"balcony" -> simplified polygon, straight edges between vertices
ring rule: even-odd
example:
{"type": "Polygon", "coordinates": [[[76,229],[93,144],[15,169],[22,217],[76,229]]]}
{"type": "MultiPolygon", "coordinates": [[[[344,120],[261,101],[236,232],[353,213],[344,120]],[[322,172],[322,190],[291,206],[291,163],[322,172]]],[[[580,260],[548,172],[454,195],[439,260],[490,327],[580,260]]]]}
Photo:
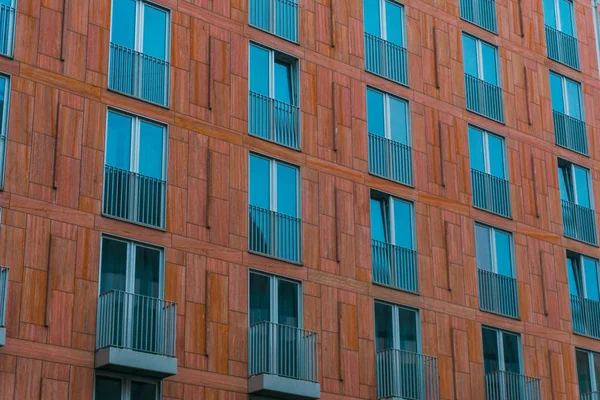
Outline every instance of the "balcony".
{"type": "Polygon", "coordinates": [[[574,118],[560,112],[553,110],[553,116],[556,144],[582,154],[588,155],[588,147],[586,129],[586,125],[584,121],[574,118]]]}
{"type": "Polygon", "coordinates": [[[501,123],[503,123],[503,107],[502,88],[494,84],[492,84],[465,73],[466,106],[467,110],[471,111],[501,123]]]}
{"type": "Polygon", "coordinates": [[[111,42],[110,46],[109,69],[109,89],[159,105],[168,108],[169,100],[170,65],[167,61],[154,57],[145,54],[111,42]]]}
{"type": "Polygon", "coordinates": [[[484,29],[497,34],[496,4],[495,0],[460,0],[460,17],[465,20],[484,29]]]}
{"type": "Polygon", "coordinates": [[[549,58],[579,71],[580,67],[578,48],[578,41],[575,37],[560,31],[547,25],[545,26],[547,49],[547,53],[549,58]]]}
{"type": "Polygon", "coordinates": [[[411,292],[418,293],[418,276],[417,255],[416,251],[376,240],[372,240],[372,253],[373,279],[374,283],[392,287],[398,289],[411,292]]]}
{"type": "Polygon", "coordinates": [[[369,171],[370,173],[405,185],[413,186],[412,148],[409,146],[376,134],[368,133],[369,171]]]}
{"type": "Polygon", "coordinates": [[[600,302],[574,295],[571,295],[571,308],[573,324],[573,331],[578,334],[595,338],[600,340],[600,302]]]}
{"type": "Polygon", "coordinates": [[[14,42],[14,38],[16,15],[16,9],[12,7],[2,4],[0,7],[0,54],[8,57],[12,57],[13,53],[14,42]]]}
{"type": "Polygon", "coordinates": [[[473,203],[474,207],[478,208],[509,218],[512,216],[510,199],[510,182],[504,179],[496,177],[492,175],[475,169],[471,169],[471,173],[473,196],[473,203]]]}
{"type": "Polygon", "coordinates": [[[4,346],[6,337],[5,319],[6,307],[8,291],[8,278],[9,268],[0,266],[0,347],[4,346]]]}
{"type": "Polygon", "coordinates": [[[502,371],[497,371],[485,374],[486,400],[542,400],[539,378],[534,378],[519,374],[502,371]]]}
{"type": "Polygon", "coordinates": [[[401,46],[385,40],[377,36],[365,32],[365,58],[366,70],[370,72],[406,86],[408,85],[408,58],[407,49],[401,46]]]}
{"type": "Polygon", "coordinates": [[[298,43],[298,5],[297,0],[249,0],[249,23],[250,25],[295,43],[298,43]]]}
{"type": "Polygon", "coordinates": [[[437,358],[429,356],[397,349],[388,349],[376,353],[377,377],[377,399],[384,399],[391,398],[398,399],[425,400],[439,400],[438,364],[437,366],[437,358]]]}
{"type": "Polygon", "coordinates": [[[595,391],[597,392],[593,392],[582,394],[581,393],[580,400],[600,400],[600,391],[595,391]]]}
{"type": "Polygon", "coordinates": [[[479,295],[480,301],[480,308],[485,311],[494,313],[514,318],[519,318],[518,281],[514,278],[483,270],[478,268],[479,295]]]}
{"type": "Polygon", "coordinates": [[[290,326],[265,321],[249,326],[249,361],[248,365],[249,371],[248,390],[250,394],[277,398],[292,399],[315,399],[320,397],[320,385],[318,381],[318,338],[317,333],[290,326]]]}
{"type": "Polygon", "coordinates": [[[250,91],[249,96],[249,134],[298,150],[300,149],[300,111],[298,107],[287,103],[282,102],[260,94],[250,91]]]}
{"type": "Polygon", "coordinates": [[[134,373],[149,377],[162,378],[177,374],[176,343],[176,303],[159,299],[120,291],[112,290],[100,295],[98,300],[95,368],[127,373],[134,373]]]}
{"type": "Polygon", "coordinates": [[[565,236],[567,237],[594,245],[598,245],[597,237],[595,211],[589,208],[581,206],[566,200],[562,200],[563,227],[565,236]]]}
{"type": "Polygon", "coordinates": [[[302,238],[302,222],[299,218],[250,205],[249,208],[249,251],[299,264],[301,263],[302,238]]]}
{"type": "Polygon", "coordinates": [[[103,196],[103,214],[112,217],[160,229],[165,229],[166,182],[164,181],[107,165],[105,165],[103,196]]]}

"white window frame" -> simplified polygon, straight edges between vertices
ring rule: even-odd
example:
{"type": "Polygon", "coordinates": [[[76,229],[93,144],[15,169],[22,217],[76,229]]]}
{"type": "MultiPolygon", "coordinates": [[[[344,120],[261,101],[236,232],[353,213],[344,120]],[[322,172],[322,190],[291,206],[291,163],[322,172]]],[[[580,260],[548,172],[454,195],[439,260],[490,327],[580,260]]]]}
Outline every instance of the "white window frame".
{"type": "Polygon", "coordinates": [[[560,163],[567,163],[569,167],[569,172],[571,177],[571,181],[573,193],[574,204],[580,205],[578,196],[577,183],[575,179],[575,166],[576,166],[587,171],[587,186],[590,198],[590,209],[594,210],[594,198],[592,182],[591,174],[591,170],[588,168],[579,164],[574,163],[566,159],[558,157],[558,167],[560,168],[560,163]]]}
{"type": "MultiPolygon", "coordinates": [[[[156,388],[156,400],[160,400],[162,397],[162,385],[160,380],[148,378],[127,374],[122,374],[105,371],[96,370],[94,377],[94,381],[93,400],[105,400],[103,399],[96,399],[96,380],[98,376],[121,380],[121,396],[120,400],[130,400],[131,398],[131,385],[132,381],[143,383],[155,384],[156,388]]],[[[118,400],[120,399],[110,399],[113,400],[118,400]]]]}
{"type": "Polygon", "coordinates": [[[485,129],[469,124],[469,128],[475,129],[481,133],[482,137],[483,149],[484,165],[485,173],[491,176],[491,159],[489,151],[489,136],[494,136],[502,141],[502,150],[503,164],[504,178],[502,179],[508,180],[507,178],[509,175],[507,159],[506,146],[506,141],[505,137],[489,131],[485,129]]]}
{"type": "MultiPolygon", "coordinates": [[[[504,229],[498,228],[475,220],[475,227],[479,226],[488,229],[488,240],[490,245],[491,259],[492,272],[499,275],[497,262],[496,257],[497,252],[496,243],[495,232],[498,231],[507,234],[510,238],[510,254],[511,276],[509,277],[516,279],[516,270],[514,248],[514,240],[513,233],[504,229]]],[[[475,234],[475,246],[477,246],[477,237],[475,234]]],[[[478,263],[477,256],[476,258],[476,265],[478,263]]],[[[478,264],[477,268],[481,269],[478,264]]],[[[482,269],[484,271],[488,271],[483,269],[482,269]]]]}
{"type": "MultiPolygon", "coordinates": [[[[474,77],[489,84],[502,88],[501,72],[500,65],[499,54],[499,50],[497,46],[493,44],[468,33],[463,31],[463,36],[466,36],[472,39],[476,42],[477,64],[478,76],[474,77]],[[484,74],[483,63],[483,58],[482,45],[484,43],[494,49],[494,61],[496,65],[496,74],[497,84],[494,84],[485,80],[484,74]]],[[[463,63],[464,61],[464,53],[463,55],[463,63]]]]}
{"type": "Polygon", "coordinates": [[[581,293],[581,297],[588,299],[587,286],[587,278],[585,269],[583,263],[585,258],[594,261],[596,265],[596,279],[600,288],[600,277],[599,260],[593,257],[588,256],[577,252],[567,251],[567,258],[571,258],[571,259],[576,261],[577,264],[575,266],[578,270],[581,277],[581,286],[582,284],[581,293]]]}
{"type": "MultiPolygon", "coordinates": [[[[375,88],[371,86],[367,86],[367,94],[369,90],[380,94],[383,96],[384,132],[384,137],[389,140],[403,144],[392,139],[391,134],[392,129],[390,111],[390,100],[393,99],[405,103],[406,107],[406,128],[407,146],[412,147],[412,139],[410,111],[410,101],[392,94],[375,88]]],[[[366,102],[367,112],[367,119],[368,117],[368,101],[366,102]]]]}
{"type": "Polygon", "coordinates": [[[412,246],[413,247],[407,250],[417,251],[415,216],[415,206],[413,201],[391,195],[380,191],[372,190],[370,195],[370,199],[383,200],[387,210],[387,221],[383,221],[389,230],[389,244],[396,246],[396,234],[395,230],[396,224],[395,217],[394,200],[400,201],[410,205],[410,209],[411,225],[413,229],[411,229],[412,246]]]}
{"type": "MultiPolygon", "coordinates": [[[[399,316],[399,310],[402,309],[414,312],[416,316],[415,321],[415,329],[417,340],[417,353],[422,353],[422,340],[421,319],[420,310],[411,307],[389,302],[384,300],[376,299],[375,298],[373,308],[374,314],[375,316],[375,302],[383,305],[392,307],[392,337],[393,349],[400,350],[400,327],[401,322],[399,316]]],[[[375,338],[377,334],[377,330],[374,316],[374,326],[375,338]]]]}
{"type": "MultiPolygon", "coordinates": [[[[278,288],[281,281],[289,282],[297,285],[297,294],[296,292],[298,303],[298,329],[304,329],[303,312],[303,291],[302,282],[279,275],[267,273],[256,269],[249,269],[248,276],[249,278],[253,274],[265,277],[269,279],[269,283],[270,315],[269,322],[276,324],[279,324],[278,308],[278,288]]],[[[251,286],[248,285],[248,323],[250,327],[250,310],[251,286]]]]}
{"type": "Polygon", "coordinates": [[[2,110],[2,123],[0,126],[0,147],[0,155],[2,156],[0,160],[0,191],[4,190],[6,167],[6,160],[8,144],[8,125],[10,106],[10,95],[12,79],[11,75],[0,73],[0,77],[6,79],[5,88],[5,99],[2,110]]]}
{"type": "MultiPolygon", "coordinates": [[[[577,360],[577,352],[585,353],[588,358],[588,371],[590,379],[591,393],[595,392],[600,391],[600,376],[596,376],[594,365],[595,364],[594,359],[594,354],[600,354],[600,353],[594,351],[576,347],[575,349],[576,355],[575,360],[577,360]]],[[[586,393],[581,392],[581,387],[579,387],[579,381],[578,386],[581,396],[586,393]]],[[[577,374],[579,374],[579,366],[576,361],[577,374]]]]}
{"type": "MultiPolygon", "coordinates": [[[[504,339],[503,335],[504,333],[516,336],[518,341],[518,348],[519,370],[519,374],[523,374],[524,368],[523,352],[522,343],[522,338],[520,333],[510,331],[501,329],[486,325],[482,325],[482,332],[484,328],[485,329],[492,330],[496,332],[496,337],[498,349],[498,371],[506,372],[506,368],[504,358],[504,339]]],[[[485,353],[483,338],[483,331],[482,334],[482,349],[485,353]]]]}
{"type": "MultiPolygon", "coordinates": [[[[298,58],[274,49],[254,41],[250,41],[249,46],[253,46],[261,49],[269,53],[269,93],[268,98],[275,100],[275,74],[274,70],[276,61],[281,61],[291,66],[292,77],[291,81],[292,89],[292,106],[299,107],[300,101],[300,81],[299,62],[298,58]]],[[[252,72],[251,59],[248,59],[248,86],[250,89],[250,83],[253,74],[262,72],[252,72]]]]}
{"type": "MultiPolygon", "coordinates": [[[[559,0],[542,0],[545,1],[552,1],[554,9],[556,20],[556,27],[555,29],[566,35],[572,36],[563,31],[562,28],[561,13],[559,5],[559,0]]],[[[573,0],[565,0],[571,3],[571,11],[572,9],[571,18],[572,29],[573,31],[572,37],[577,38],[577,28],[575,16],[575,6],[573,0]]],[[[546,22],[546,20],[543,21],[549,26],[546,22]]],[[[542,7],[543,10],[543,4],[542,7]]]]}
{"type": "MultiPolygon", "coordinates": [[[[397,1],[391,0],[378,0],[379,4],[380,32],[380,38],[387,41],[388,32],[387,28],[386,7],[386,2],[397,6],[401,9],[401,28],[403,43],[399,45],[405,49],[407,44],[406,31],[406,12],[405,5],[397,1]]],[[[363,5],[364,8],[364,2],[363,5]]]]}
{"type": "Polygon", "coordinates": [[[581,121],[585,121],[585,114],[584,103],[583,98],[582,87],[581,83],[552,70],[549,71],[550,76],[554,75],[561,80],[561,86],[563,101],[563,106],[565,111],[565,115],[575,119],[571,114],[569,96],[566,85],[567,85],[567,81],[574,83],[578,86],[578,101],[580,106],[581,114],[581,121]]]}

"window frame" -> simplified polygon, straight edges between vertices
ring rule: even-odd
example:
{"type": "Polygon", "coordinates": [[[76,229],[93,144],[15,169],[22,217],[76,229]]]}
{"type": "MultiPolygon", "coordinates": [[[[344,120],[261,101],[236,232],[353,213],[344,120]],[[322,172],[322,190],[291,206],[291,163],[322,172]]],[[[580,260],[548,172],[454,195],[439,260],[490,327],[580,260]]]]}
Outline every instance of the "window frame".
{"type": "MultiPolygon", "coordinates": [[[[567,249],[566,254],[566,258],[570,258],[572,261],[576,261],[575,267],[577,268],[581,281],[579,282],[581,285],[581,292],[579,297],[586,299],[588,299],[587,286],[587,280],[589,279],[586,275],[583,260],[584,262],[584,258],[591,260],[595,262],[596,270],[596,279],[599,289],[600,287],[600,264],[597,258],[573,251],[567,249]]],[[[577,285],[577,281],[573,284],[577,285]]],[[[570,281],[567,283],[570,285],[570,281]]],[[[567,272],[567,278],[568,276],[568,271],[567,272]]],[[[577,279],[577,276],[574,277],[577,279]]]]}
{"type": "Polygon", "coordinates": [[[303,288],[302,281],[300,281],[277,274],[273,274],[249,267],[248,272],[248,292],[247,296],[248,308],[248,317],[247,315],[248,326],[251,326],[250,321],[250,304],[251,295],[250,276],[253,274],[269,278],[269,291],[270,307],[269,311],[271,316],[268,322],[275,324],[279,324],[278,305],[278,287],[280,281],[283,281],[293,283],[297,285],[298,315],[298,329],[304,330],[304,316],[303,312],[304,308],[303,303],[303,288]]]}
{"type": "Polygon", "coordinates": [[[391,138],[391,125],[390,100],[393,99],[402,102],[406,105],[406,113],[405,117],[406,123],[406,134],[407,142],[405,145],[412,148],[412,140],[411,117],[410,101],[409,100],[388,92],[381,90],[367,84],[366,101],[367,129],[368,132],[368,107],[369,109],[368,92],[370,91],[381,94],[383,97],[384,131],[384,138],[392,141],[396,143],[402,143],[391,138]]]}
{"type": "MultiPolygon", "coordinates": [[[[497,87],[502,88],[502,78],[500,61],[499,56],[499,47],[489,42],[467,32],[463,30],[462,37],[466,36],[472,39],[476,42],[477,71],[478,75],[474,77],[485,82],[490,85],[493,85],[497,87]],[[496,76],[497,84],[494,84],[486,80],[484,76],[483,61],[483,56],[482,45],[484,43],[494,49],[494,60],[496,68],[496,76]]],[[[464,48],[463,51],[463,71],[464,69],[464,48]]],[[[463,46],[463,41],[461,37],[461,46],[463,46]]]]}
{"type": "MultiPolygon", "coordinates": [[[[561,13],[559,5],[559,0],[542,0],[545,1],[552,1],[553,6],[556,19],[555,23],[556,27],[554,29],[566,35],[572,36],[577,39],[577,28],[575,16],[575,6],[573,0],[563,0],[570,3],[572,12],[571,11],[570,20],[571,20],[573,35],[567,33],[562,30],[562,22],[561,13]]],[[[544,15],[544,23],[552,28],[546,21],[546,15],[544,15]]],[[[544,7],[542,3],[542,11],[544,7]]]]}
{"type": "MultiPolygon", "coordinates": [[[[516,332],[494,327],[489,325],[482,324],[481,328],[482,330],[482,352],[484,364],[485,365],[485,344],[483,337],[483,330],[486,329],[491,330],[496,332],[496,338],[498,349],[498,371],[493,371],[489,373],[498,372],[507,372],[505,362],[504,343],[504,339],[503,335],[504,333],[516,336],[518,343],[518,354],[517,354],[519,361],[519,374],[524,374],[524,359],[523,350],[522,337],[521,333],[516,332]]],[[[486,374],[485,370],[485,366],[484,367],[484,374],[486,374]]]]}
{"type": "MultiPolygon", "coordinates": [[[[510,258],[511,274],[510,278],[517,279],[514,238],[513,232],[476,220],[474,222],[474,236],[475,246],[477,249],[477,242],[476,227],[479,226],[489,229],[489,233],[488,237],[491,254],[491,261],[492,271],[488,271],[500,275],[501,275],[498,271],[498,264],[496,258],[497,250],[495,232],[498,231],[507,234],[510,238],[510,250],[509,254],[510,258]]],[[[479,265],[476,254],[476,264],[477,268],[486,271],[485,269],[479,268],[479,265]]]]}
{"type": "MultiPolygon", "coordinates": [[[[583,90],[581,82],[577,81],[559,73],[559,72],[549,69],[550,80],[552,75],[558,77],[561,81],[561,88],[563,100],[564,114],[572,118],[578,119],[571,115],[570,110],[570,106],[569,97],[567,89],[567,80],[577,85],[578,89],[578,99],[582,117],[578,120],[585,122],[585,110],[584,105],[583,90]]],[[[550,93],[552,97],[552,92],[550,89],[550,93]]],[[[555,111],[553,107],[552,106],[552,110],[555,111]]]]}
{"type": "MultiPolygon", "coordinates": [[[[422,354],[422,339],[421,316],[420,310],[416,308],[399,304],[376,298],[373,300],[373,321],[374,337],[377,341],[377,327],[375,309],[377,303],[387,306],[392,306],[392,339],[393,345],[392,349],[400,350],[400,325],[399,310],[402,309],[416,313],[415,314],[415,330],[417,341],[417,353],[422,354]]],[[[380,351],[388,350],[387,348],[380,351]]]]}
{"type": "Polygon", "coordinates": [[[10,111],[10,106],[12,82],[12,75],[4,73],[0,73],[0,77],[6,79],[5,88],[5,99],[2,110],[2,122],[0,125],[0,141],[3,141],[3,147],[0,151],[0,155],[2,155],[2,159],[0,159],[0,192],[4,191],[6,175],[6,163],[8,143],[8,135],[10,111]]]}
{"type": "MultiPolygon", "coordinates": [[[[415,252],[417,251],[415,205],[413,201],[395,196],[387,193],[376,190],[370,190],[369,205],[373,199],[383,201],[385,204],[387,221],[382,221],[387,225],[388,233],[386,240],[386,243],[394,246],[398,246],[396,243],[396,234],[395,229],[396,225],[394,209],[394,200],[406,203],[410,206],[411,228],[411,238],[412,248],[408,249],[415,252]]],[[[369,210],[369,217],[370,219],[372,210],[369,210]]],[[[371,231],[373,228],[371,223],[371,225],[371,231]]],[[[373,236],[371,232],[371,240],[373,236]]]]}
{"type": "MultiPolygon", "coordinates": [[[[557,168],[558,169],[562,168],[560,164],[568,164],[570,177],[571,189],[573,193],[573,199],[572,203],[582,207],[579,202],[577,186],[577,182],[575,178],[575,167],[578,167],[587,171],[587,189],[589,193],[589,199],[590,205],[589,209],[595,210],[594,203],[594,196],[592,182],[591,172],[590,168],[584,166],[570,161],[564,158],[558,157],[557,168]]],[[[559,193],[560,191],[560,181],[559,182],[559,193]]],[[[566,189],[569,190],[568,186],[566,189]]],[[[560,177],[558,177],[559,181],[560,177]]]]}
{"type": "Polygon", "coordinates": [[[600,391],[600,376],[596,376],[594,357],[594,355],[600,355],[600,353],[592,350],[588,350],[580,347],[575,347],[575,358],[576,364],[577,384],[581,395],[586,394],[581,389],[579,379],[579,365],[577,362],[577,352],[585,353],[588,359],[588,372],[590,380],[591,391],[589,393],[600,391]]]}
{"type": "MultiPolygon", "coordinates": [[[[379,4],[379,10],[380,28],[379,37],[383,40],[388,41],[387,23],[386,2],[397,6],[401,9],[401,26],[402,42],[404,42],[399,45],[404,48],[408,47],[407,46],[406,27],[406,9],[404,4],[398,1],[394,0],[376,0],[379,4]]],[[[365,5],[363,0],[363,11],[365,5]]],[[[364,28],[364,21],[363,23],[363,30],[364,28]]]]}
{"type": "Polygon", "coordinates": [[[93,395],[93,400],[101,400],[96,398],[96,381],[98,376],[103,376],[109,378],[117,379],[121,380],[121,395],[120,400],[131,400],[131,385],[132,381],[146,383],[154,384],[157,389],[156,392],[156,400],[160,400],[162,397],[162,381],[158,379],[154,379],[125,373],[119,373],[101,370],[96,370],[94,374],[93,395]]]}
{"type": "MultiPolygon", "coordinates": [[[[480,132],[482,139],[483,148],[484,170],[483,172],[491,176],[491,161],[489,149],[489,136],[494,136],[502,141],[502,149],[503,171],[504,177],[501,179],[508,180],[509,174],[507,158],[506,141],[505,137],[472,124],[468,124],[468,133],[470,137],[470,129],[474,129],[480,132]]],[[[469,157],[470,161],[470,167],[474,169],[471,163],[472,157],[469,157]]],[[[472,150],[469,145],[469,152],[471,153],[472,150]]]]}

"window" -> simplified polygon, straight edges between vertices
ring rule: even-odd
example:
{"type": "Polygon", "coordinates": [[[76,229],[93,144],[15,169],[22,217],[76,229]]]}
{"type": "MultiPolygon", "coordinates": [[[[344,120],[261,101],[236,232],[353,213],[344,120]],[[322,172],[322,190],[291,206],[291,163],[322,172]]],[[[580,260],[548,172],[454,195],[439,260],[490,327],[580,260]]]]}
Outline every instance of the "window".
{"type": "Polygon", "coordinates": [[[250,177],[249,200],[249,247],[250,251],[256,252],[297,263],[301,263],[301,242],[300,195],[300,184],[299,169],[289,164],[255,154],[251,154],[249,170],[250,177]]]}
{"type": "Polygon", "coordinates": [[[298,0],[250,0],[249,5],[249,24],[256,27],[293,42],[298,42],[298,0]]]}
{"type": "Polygon", "coordinates": [[[596,352],[580,349],[576,349],[576,354],[577,372],[580,392],[582,400],[595,400],[600,394],[600,354],[596,352]]]}
{"type": "Polygon", "coordinates": [[[583,154],[588,154],[586,131],[583,109],[583,99],[580,84],[568,78],[550,71],[550,83],[555,134],[557,144],[583,154]]]}
{"type": "Polygon", "coordinates": [[[563,159],[558,159],[558,177],[562,204],[563,222],[565,236],[592,244],[596,244],[597,240],[595,216],[593,209],[593,198],[591,188],[590,171],[586,168],[572,163],[563,159]]]}
{"type": "Polygon", "coordinates": [[[463,54],[467,108],[469,110],[500,122],[503,122],[503,105],[499,66],[498,51],[496,47],[473,36],[464,33],[462,38],[463,48],[463,54]]]}
{"type": "Polygon", "coordinates": [[[166,174],[167,137],[165,126],[149,120],[114,110],[109,110],[107,122],[104,186],[103,213],[110,216],[162,229],[165,227],[166,186],[165,178],[166,174]]]}
{"type": "Polygon", "coordinates": [[[253,271],[250,274],[250,313],[249,318],[251,326],[265,322],[270,322],[276,324],[299,328],[301,328],[302,321],[301,314],[301,288],[300,284],[294,281],[253,271]]]}
{"type": "Polygon", "coordinates": [[[600,338],[600,326],[596,323],[600,317],[600,278],[598,264],[598,260],[575,252],[568,251],[566,262],[569,284],[569,290],[571,297],[571,307],[574,332],[580,334],[593,337],[600,338]]]}
{"type": "Polygon", "coordinates": [[[522,366],[520,336],[517,334],[493,328],[483,327],[482,330],[484,361],[484,368],[486,375],[499,371],[517,374],[521,374],[522,366]]]}
{"type": "Polygon", "coordinates": [[[10,85],[10,77],[0,74],[0,150],[0,191],[4,188],[5,171],[6,163],[7,133],[8,129],[9,101],[10,85]]]}
{"type": "Polygon", "coordinates": [[[249,133],[256,136],[299,150],[300,144],[299,117],[299,98],[297,60],[291,57],[255,44],[250,44],[249,100],[249,133]]]}
{"type": "Polygon", "coordinates": [[[545,26],[548,57],[575,69],[579,69],[578,46],[573,2],[569,0],[543,0],[545,26]]]}
{"type": "Polygon", "coordinates": [[[113,0],[109,71],[109,88],[154,103],[164,106],[168,106],[169,88],[170,17],[169,11],[155,4],[141,0],[113,0]]]}
{"type": "Polygon", "coordinates": [[[493,33],[497,33],[496,2],[495,0],[460,0],[460,12],[461,18],[493,33]]]}
{"type": "Polygon", "coordinates": [[[95,382],[95,395],[94,400],[159,400],[160,396],[160,384],[158,381],[123,375],[104,372],[97,372],[95,382]]]}
{"type": "Polygon", "coordinates": [[[388,0],[364,0],[364,26],[365,36],[366,70],[405,85],[408,85],[408,76],[406,42],[404,6],[394,1],[388,0]]]}
{"type": "Polygon", "coordinates": [[[374,282],[413,292],[418,292],[417,255],[415,249],[415,231],[414,226],[413,203],[377,192],[373,192],[370,201],[372,248],[373,276],[374,282]]]}
{"type": "Polygon", "coordinates": [[[407,101],[371,88],[367,88],[367,112],[369,143],[369,168],[371,173],[380,176],[408,185],[413,185],[412,152],[410,141],[409,105],[407,101]]]}
{"type": "Polygon", "coordinates": [[[16,12],[17,4],[16,0],[0,0],[0,54],[10,57],[13,56],[14,39],[16,16],[16,12]]]}
{"type": "Polygon", "coordinates": [[[473,126],[469,126],[469,139],[472,185],[473,185],[473,203],[475,207],[481,208],[507,217],[511,217],[510,192],[510,184],[507,179],[507,170],[504,138],[473,126]]]}

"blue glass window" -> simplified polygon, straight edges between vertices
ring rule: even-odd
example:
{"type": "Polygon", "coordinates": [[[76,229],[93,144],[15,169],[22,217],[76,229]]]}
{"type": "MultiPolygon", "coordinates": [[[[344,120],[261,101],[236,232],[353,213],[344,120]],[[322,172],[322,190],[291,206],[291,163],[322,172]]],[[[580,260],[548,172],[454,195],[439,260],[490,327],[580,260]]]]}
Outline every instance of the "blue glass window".
{"type": "Polygon", "coordinates": [[[368,133],[385,137],[392,140],[406,145],[410,144],[408,116],[409,111],[408,102],[404,100],[376,90],[368,87],[367,92],[367,105],[368,133]]]}
{"type": "Polygon", "coordinates": [[[581,120],[583,119],[582,98],[581,85],[577,82],[556,73],[550,71],[550,82],[553,110],[560,112],[574,118],[581,120]]]}
{"type": "Polygon", "coordinates": [[[6,139],[8,115],[8,109],[10,86],[10,80],[5,76],[0,75],[0,190],[4,185],[5,158],[7,141],[6,139]]]}
{"type": "Polygon", "coordinates": [[[143,13],[144,17],[143,42],[143,53],[162,60],[167,60],[167,43],[169,23],[169,15],[165,10],[149,5],[145,5],[143,13]]]}
{"type": "Polygon", "coordinates": [[[467,35],[463,35],[463,51],[464,69],[465,73],[475,77],[479,77],[479,60],[477,46],[477,40],[472,37],[467,35]]]}
{"type": "Polygon", "coordinates": [[[469,139],[471,166],[473,169],[487,173],[499,178],[505,179],[506,175],[505,144],[503,138],[489,132],[480,129],[473,126],[469,126],[469,139]]]}
{"type": "Polygon", "coordinates": [[[299,171],[297,167],[255,154],[250,154],[250,186],[249,191],[250,205],[277,212],[294,217],[299,217],[299,171]]]}
{"type": "Polygon", "coordinates": [[[386,221],[388,220],[387,213],[387,208],[383,200],[379,199],[375,199],[371,198],[370,203],[371,225],[371,231],[372,239],[382,242],[389,242],[388,235],[389,230],[388,230],[386,221]]]}
{"type": "Polygon", "coordinates": [[[124,114],[109,111],[108,116],[107,142],[106,149],[106,164],[120,169],[127,170],[131,167],[131,148],[133,125],[133,118],[124,114]]]}
{"type": "Polygon", "coordinates": [[[363,6],[364,12],[364,26],[365,32],[376,36],[380,36],[381,32],[380,11],[380,0],[364,0],[363,6]]]}
{"type": "Polygon", "coordinates": [[[584,207],[593,209],[592,194],[590,190],[590,174],[589,169],[572,163],[563,159],[558,159],[558,174],[561,199],[571,202],[584,207]]]}
{"type": "Polygon", "coordinates": [[[572,252],[568,252],[567,257],[567,266],[570,294],[596,301],[600,301],[600,288],[598,264],[598,260],[584,255],[572,252]]]}
{"type": "Polygon", "coordinates": [[[255,44],[250,44],[250,68],[249,85],[250,91],[265,96],[272,98],[287,104],[295,105],[298,103],[297,84],[297,60],[283,54],[255,44]]]}
{"type": "Polygon", "coordinates": [[[386,21],[386,40],[400,46],[404,46],[403,31],[403,7],[396,3],[389,1],[385,1],[386,21]]]}
{"type": "Polygon", "coordinates": [[[254,45],[250,45],[250,90],[268,97],[270,94],[270,81],[269,77],[270,63],[270,55],[267,49],[254,45]]]}
{"type": "Polygon", "coordinates": [[[387,41],[403,47],[405,46],[404,29],[405,20],[404,13],[404,7],[400,4],[392,0],[363,0],[364,20],[364,29],[366,33],[379,37],[387,41]]]}
{"type": "Polygon", "coordinates": [[[413,249],[414,245],[413,208],[412,203],[390,196],[379,193],[373,193],[371,199],[371,221],[372,239],[375,240],[388,243],[408,249],[413,249]]]}
{"type": "Polygon", "coordinates": [[[543,0],[544,18],[546,25],[572,36],[576,36],[576,31],[574,25],[574,15],[573,2],[568,0],[543,0]]]}
{"type": "Polygon", "coordinates": [[[271,209],[271,160],[252,154],[250,156],[250,181],[249,192],[250,204],[259,207],[266,209],[271,209]]]}
{"type": "Polygon", "coordinates": [[[367,111],[368,129],[368,133],[380,136],[385,136],[386,116],[384,109],[385,109],[384,102],[384,94],[380,92],[371,89],[367,89],[367,111]]]}
{"type": "Polygon", "coordinates": [[[479,224],[475,224],[475,233],[476,249],[477,267],[483,270],[493,272],[504,276],[513,277],[514,273],[513,260],[512,235],[508,232],[484,225],[479,224]]]}
{"type": "Polygon", "coordinates": [[[499,87],[498,55],[498,51],[496,47],[470,35],[463,34],[463,63],[465,73],[499,87]]]}
{"type": "Polygon", "coordinates": [[[288,326],[299,327],[302,321],[300,317],[301,299],[301,288],[299,283],[286,279],[275,276],[257,272],[250,272],[249,283],[249,301],[250,325],[265,321],[288,326]]]}

